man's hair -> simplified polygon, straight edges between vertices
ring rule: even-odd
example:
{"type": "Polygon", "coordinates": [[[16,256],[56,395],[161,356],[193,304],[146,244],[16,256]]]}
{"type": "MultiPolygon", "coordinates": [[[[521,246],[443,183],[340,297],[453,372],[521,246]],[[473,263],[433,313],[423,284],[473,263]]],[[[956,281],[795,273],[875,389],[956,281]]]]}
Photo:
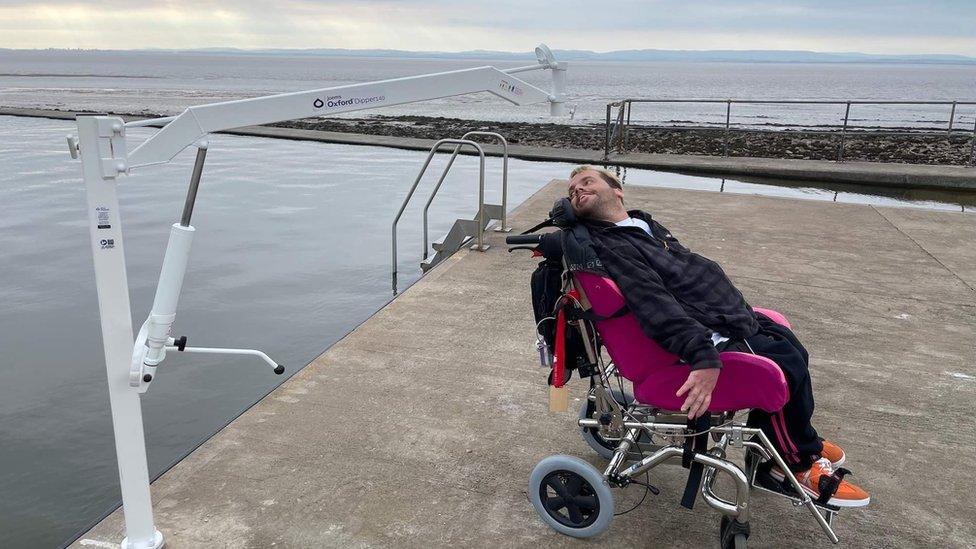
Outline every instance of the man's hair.
{"type": "Polygon", "coordinates": [[[570,175],[570,179],[571,179],[583,171],[591,170],[597,172],[600,176],[610,187],[622,190],[622,184],[618,177],[613,173],[603,168],[586,165],[582,165],[573,169],[570,175]]]}

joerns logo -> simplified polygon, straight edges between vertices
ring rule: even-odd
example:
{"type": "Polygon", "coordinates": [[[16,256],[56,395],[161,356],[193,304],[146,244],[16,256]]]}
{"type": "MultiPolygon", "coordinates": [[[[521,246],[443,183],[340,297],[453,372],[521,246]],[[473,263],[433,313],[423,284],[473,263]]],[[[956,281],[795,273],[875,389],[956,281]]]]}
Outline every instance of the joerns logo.
{"type": "Polygon", "coordinates": [[[317,98],[313,101],[313,107],[317,109],[325,107],[330,108],[337,108],[342,107],[368,105],[374,103],[386,101],[386,95],[377,95],[345,98],[341,95],[327,96],[325,99],[317,98]]]}

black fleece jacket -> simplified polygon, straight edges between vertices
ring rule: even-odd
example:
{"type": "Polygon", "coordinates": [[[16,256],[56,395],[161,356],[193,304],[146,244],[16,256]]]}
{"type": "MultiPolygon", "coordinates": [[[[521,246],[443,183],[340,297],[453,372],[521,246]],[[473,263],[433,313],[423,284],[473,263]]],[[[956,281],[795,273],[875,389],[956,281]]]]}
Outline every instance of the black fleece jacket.
{"type": "Polygon", "coordinates": [[[639,210],[631,210],[629,216],[646,221],[654,236],[649,235],[641,228],[585,219],[578,220],[587,229],[603,268],[619,287],[630,310],[635,314],[644,333],[696,369],[722,367],[711,337],[713,331],[734,339],[752,336],[760,329],[755,314],[740,292],[732,283],[718,264],[685,248],[665,227],[653,220],[650,214],[639,210]]]}

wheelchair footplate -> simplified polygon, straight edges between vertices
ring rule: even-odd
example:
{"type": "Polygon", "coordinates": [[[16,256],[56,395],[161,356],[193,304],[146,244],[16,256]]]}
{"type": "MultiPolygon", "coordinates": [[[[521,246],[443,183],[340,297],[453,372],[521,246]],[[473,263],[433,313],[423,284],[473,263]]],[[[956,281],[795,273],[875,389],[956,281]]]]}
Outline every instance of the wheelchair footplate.
{"type": "MultiPolygon", "coordinates": [[[[747,477],[752,488],[790,500],[794,507],[800,507],[805,504],[792,485],[785,480],[778,480],[769,473],[773,463],[766,460],[751,449],[746,452],[747,477]]],[[[833,525],[833,520],[842,508],[832,505],[818,503],[814,498],[813,503],[821,512],[829,525],[833,525]]]]}

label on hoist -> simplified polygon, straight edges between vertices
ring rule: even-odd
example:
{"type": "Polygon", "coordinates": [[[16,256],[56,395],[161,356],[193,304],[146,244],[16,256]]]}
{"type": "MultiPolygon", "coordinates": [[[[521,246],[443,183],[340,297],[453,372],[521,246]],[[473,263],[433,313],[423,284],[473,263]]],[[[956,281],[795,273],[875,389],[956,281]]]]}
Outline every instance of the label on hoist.
{"type": "Polygon", "coordinates": [[[100,206],[95,208],[97,227],[99,229],[111,229],[110,218],[110,211],[108,207],[100,206]]]}

